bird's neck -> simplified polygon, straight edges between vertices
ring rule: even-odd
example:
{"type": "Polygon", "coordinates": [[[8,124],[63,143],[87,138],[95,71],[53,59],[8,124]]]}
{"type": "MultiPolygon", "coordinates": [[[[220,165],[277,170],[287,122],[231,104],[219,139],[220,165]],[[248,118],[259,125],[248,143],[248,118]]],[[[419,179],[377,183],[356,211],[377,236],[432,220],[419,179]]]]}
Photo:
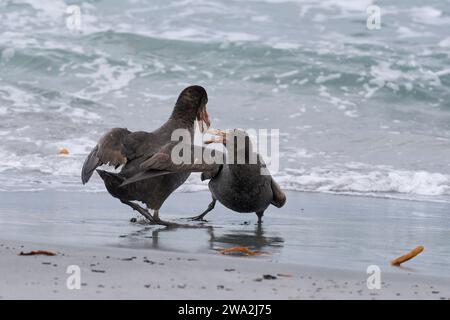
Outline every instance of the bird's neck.
{"type": "Polygon", "coordinates": [[[171,140],[172,136],[177,129],[181,131],[174,136],[189,134],[189,138],[193,141],[194,130],[195,126],[195,117],[191,118],[186,116],[188,114],[181,114],[174,111],[167,121],[158,129],[154,132],[166,140],[171,140]]]}
{"type": "Polygon", "coordinates": [[[243,176],[248,176],[249,171],[255,174],[259,173],[264,163],[259,155],[259,154],[251,152],[246,152],[242,151],[241,153],[237,153],[235,157],[232,162],[227,164],[229,170],[234,174],[240,176],[242,171],[243,172],[247,173],[243,176]]]}
{"type": "Polygon", "coordinates": [[[169,139],[173,132],[178,129],[183,129],[187,130],[193,136],[196,117],[196,111],[191,101],[178,100],[174,107],[173,111],[169,118],[160,128],[156,130],[160,135],[167,135],[169,139]]]}
{"type": "Polygon", "coordinates": [[[169,121],[173,121],[177,123],[183,124],[186,126],[194,126],[194,123],[197,115],[197,111],[196,109],[190,101],[188,101],[178,100],[169,119],[169,121]]]}
{"type": "Polygon", "coordinates": [[[155,131],[159,136],[163,136],[167,140],[171,140],[172,136],[174,136],[174,140],[178,136],[183,136],[183,137],[187,134],[189,135],[191,140],[193,140],[194,130],[194,123],[188,123],[184,121],[177,119],[173,119],[169,118],[160,128],[155,131]],[[178,130],[181,132],[174,132],[178,130]]]}

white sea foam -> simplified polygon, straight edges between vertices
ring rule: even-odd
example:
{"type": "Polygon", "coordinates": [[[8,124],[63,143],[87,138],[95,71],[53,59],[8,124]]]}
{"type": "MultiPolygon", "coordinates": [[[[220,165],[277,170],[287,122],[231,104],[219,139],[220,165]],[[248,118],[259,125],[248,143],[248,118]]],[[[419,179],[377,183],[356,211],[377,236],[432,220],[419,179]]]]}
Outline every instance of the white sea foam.
{"type": "Polygon", "coordinates": [[[8,103],[11,109],[17,112],[28,112],[33,111],[37,112],[42,111],[42,107],[38,105],[36,100],[34,96],[29,92],[18,87],[9,85],[4,85],[0,87],[0,101],[4,101],[8,103]]]}
{"type": "Polygon", "coordinates": [[[326,75],[321,75],[316,78],[315,82],[318,84],[324,83],[329,81],[339,79],[341,76],[341,74],[337,73],[333,74],[331,74],[324,76],[326,75]]]}
{"type": "Polygon", "coordinates": [[[144,97],[152,99],[156,99],[162,101],[168,101],[173,100],[177,97],[173,95],[165,95],[154,93],[144,91],[142,94],[144,97]]]}
{"type": "MultiPolygon", "coordinates": [[[[450,176],[445,174],[422,171],[397,170],[388,166],[381,166],[375,167],[360,163],[348,163],[345,167],[337,168],[323,167],[325,168],[316,167],[309,169],[288,169],[280,172],[275,177],[282,187],[287,190],[348,194],[381,197],[389,196],[403,198],[408,194],[413,200],[415,196],[425,196],[432,197],[421,199],[435,201],[437,196],[441,200],[446,197],[450,200],[450,176]]],[[[0,147],[0,154],[2,160],[0,184],[9,190],[26,190],[36,188],[67,190],[82,190],[79,180],[79,176],[83,159],[95,143],[93,140],[82,138],[75,138],[56,142],[46,146],[47,154],[37,154],[17,155],[0,147]],[[63,147],[69,150],[69,156],[61,156],[56,153],[63,147]],[[33,177],[31,183],[28,177],[31,173],[33,177]]],[[[207,182],[201,182],[198,174],[192,174],[188,180],[178,191],[183,192],[193,192],[207,190],[207,182]]],[[[299,149],[293,157],[297,159],[312,159],[319,156],[304,149],[299,149]]],[[[96,192],[104,190],[101,181],[95,178],[87,190],[96,192]]]]}
{"type": "Polygon", "coordinates": [[[386,82],[390,81],[394,81],[398,80],[402,76],[402,72],[400,70],[396,70],[392,69],[392,64],[388,62],[384,61],[380,61],[377,66],[372,66],[371,69],[371,75],[376,79],[382,87],[386,82]]]}
{"type": "Polygon", "coordinates": [[[329,103],[336,107],[337,107],[338,110],[342,110],[346,116],[354,118],[354,117],[358,117],[358,113],[356,109],[356,104],[353,102],[349,100],[338,97],[331,94],[324,85],[320,85],[319,90],[318,88],[319,94],[319,96],[322,97],[329,103]]]}
{"type": "Polygon", "coordinates": [[[92,123],[102,119],[100,115],[94,112],[93,112],[83,109],[75,107],[70,107],[66,105],[62,105],[57,111],[62,113],[66,116],[70,117],[70,118],[73,122],[80,123],[92,123]]]}
{"type": "Polygon", "coordinates": [[[420,7],[414,7],[410,9],[410,14],[414,20],[418,22],[423,24],[438,25],[446,25],[450,23],[450,18],[444,16],[442,11],[430,6],[424,6],[420,7]]]}
{"type": "MultiPolygon", "coordinates": [[[[420,68],[413,71],[401,71],[399,68],[401,61],[397,67],[393,63],[386,61],[379,61],[378,64],[371,67],[370,72],[371,78],[368,83],[363,85],[366,92],[364,94],[366,98],[371,98],[375,92],[384,87],[388,88],[394,91],[398,91],[402,85],[406,90],[411,91],[416,84],[423,87],[425,84],[431,86],[438,87],[442,85],[440,77],[447,75],[450,71],[447,69],[437,71],[434,71],[430,69],[420,68]]],[[[411,61],[406,65],[410,66],[414,66],[415,62],[411,61]]]]}
{"type": "Polygon", "coordinates": [[[39,14],[43,14],[48,18],[55,20],[59,19],[65,14],[67,6],[63,0],[20,0],[21,3],[25,3],[31,6],[36,9],[39,14]]]}
{"type": "Polygon", "coordinates": [[[450,37],[448,37],[444,39],[439,42],[439,46],[442,47],[446,48],[450,47],[450,37]]]}
{"type": "Polygon", "coordinates": [[[252,21],[257,22],[267,22],[271,21],[270,16],[266,15],[261,15],[259,16],[252,16],[251,19],[252,21]]]}
{"type": "Polygon", "coordinates": [[[422,32],[414,30],[405,26],[400,26],[397,30],[398,35],[403,38],[408,38],[427,37],[432,35],[432,34],[428,32],[422,32]]]}
{"type": "Polygon", "coordinates": [[[252,0],[254,1],[281,4],[289,2],[293,3],[297,3],[305,7],[301,12],[304,16],[310,8],[315,8],[330,9],[337,8],[344,11],[351,11],[349,12],[360,11],[365,12],[366,8],[374,2],[371,0],[347,0],[343,1],[335,0],[252,0]]]}
{"type": "Polygon", "coordinates": [[[270,46],[271,46],[276,49],[287,50],[299,49],[302,46],[298,43],[282,41],[269,41],[266,43],[270,46]]]}
{"type": "Polygon", "coordinates": [[[90,99],[97,99],[105,94],[113,91],[117,91],[128,86],[131,81],[141,72],[145,69],[140,64],[136,64],[131,60],[126,63],[128,64],[124,66],[118,65],[111,65],[104,56],[90,63],[86,63],[84,67],[95,71],[88,73],[79,73],[75,74],[76,77],[88,79],[88,85],[80,91],[75,94],[90,99]]]}
{"type": "MultiPolygon", "coordinates": [[[[297,171],[292,174],[287,174],[281,175],[277,178],[282,186],[288,189],[295,190],[321,192],[344,193],[348,194],[352,193],[372,196],[378,194],[402,194],[428,196],[450,196],[450,176],[438,173],[432,173],[424,171],[389,170],[383,169],[365,172],[366,171],[327,169],[316,168],[310,171],[299,174],[297,171]]],[[[293,172],[289,170],[287,172],[293,172]]]]}
{"type": "Polygon", "coordinates": [[[291,70],[293,71],[289,71],[284,73],[279,74],[275,74],[275,77],[278,78],[283,78],[290,77],[299,73],[299,71],[297,70],[291,70]]]}

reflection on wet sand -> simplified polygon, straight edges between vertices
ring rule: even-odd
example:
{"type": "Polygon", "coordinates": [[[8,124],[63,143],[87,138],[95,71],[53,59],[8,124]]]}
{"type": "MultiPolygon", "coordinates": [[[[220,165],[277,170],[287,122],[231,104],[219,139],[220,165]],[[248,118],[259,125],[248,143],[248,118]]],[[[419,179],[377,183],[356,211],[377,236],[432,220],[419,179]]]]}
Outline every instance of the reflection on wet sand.
{"type": "Polygon", "coordinates": [[[160,249],[178,251],[201,251],[205,249],[213,250],[217,251],[225,248],[236,247],[248,247],[253,250],[262,251],[273,253],[278,252],[283,246],[285,240],[281,237],[273,235],[267,235],[262,224],[258,224],[250,230],[250,226],[242,227],[238,229],[231,229],[220,226],[206,226],[200,229],[164,228],[150,226],[146,226],[141,229],[126,235],[120,236],[126,240],[121,246],[160,249]]]}
{"type": "Polygon", "coordinates": [[[269,249],[274,250],[274,248],[280,248],[283,246],[284,240],[283,238],[276,236],[264,236],[264,228],[261,224],[257,224],[254,230],[232,230],[216,237],[213,232],[210,240],[211,248],[212,249],[218,250],[230,247],[248,247],[254,250],[261,251],[269,249]]]}

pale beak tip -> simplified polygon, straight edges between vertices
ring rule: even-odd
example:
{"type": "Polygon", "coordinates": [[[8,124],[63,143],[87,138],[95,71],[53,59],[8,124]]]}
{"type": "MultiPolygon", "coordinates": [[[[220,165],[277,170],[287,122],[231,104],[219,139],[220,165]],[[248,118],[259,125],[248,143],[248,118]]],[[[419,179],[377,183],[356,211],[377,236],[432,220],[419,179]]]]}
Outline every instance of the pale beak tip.
{"type": "Polygon", "coordinates": [[[217,138],[212,138],[204,141],[204,144],[221,143],[224,144],[224,139],[221,137],[215,137],[217,138]]]}

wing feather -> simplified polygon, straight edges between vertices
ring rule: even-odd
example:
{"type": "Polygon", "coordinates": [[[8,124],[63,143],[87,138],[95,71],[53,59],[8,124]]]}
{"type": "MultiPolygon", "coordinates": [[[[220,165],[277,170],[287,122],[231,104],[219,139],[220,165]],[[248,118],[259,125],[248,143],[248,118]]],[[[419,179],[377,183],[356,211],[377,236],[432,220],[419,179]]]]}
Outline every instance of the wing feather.
{"type": "Polygon", "coordinates": [[[117,168],[121,165],[125,165],[128,160],[123,150],[124,146],[124,140],[131,132],[125,128],[114,128],[105,134],[87,157],[83,165],[81,175],[82,183],[84,184],[88,182],[96,168],[104,164],[108,164],[117,168]]]}
{"type": "MultiPolygon", "coordinates": [[[[222,163],[206,163],[195,158],[196,155],[204,155],[205,148],[200,146],[188,145],[180,146],[178,142],[170,142],[154,154],[149,154],[147,159],[140,164],[140,170],[136,173],[124,181],[121,186],[125,186],[129,184],[148,179],[158,176],[183,172],[202,172],[202,180],[210,179],[218,173],[222,167],[222,163]],[[178,150],[190,150],[191,154],[187,162],[178,163],[173,161],[172,156],[172,152],[177,145],[178,150]]],[[[224,154],[214,149],[211,154],[216,159],[224,159],[224,154]]]]}

